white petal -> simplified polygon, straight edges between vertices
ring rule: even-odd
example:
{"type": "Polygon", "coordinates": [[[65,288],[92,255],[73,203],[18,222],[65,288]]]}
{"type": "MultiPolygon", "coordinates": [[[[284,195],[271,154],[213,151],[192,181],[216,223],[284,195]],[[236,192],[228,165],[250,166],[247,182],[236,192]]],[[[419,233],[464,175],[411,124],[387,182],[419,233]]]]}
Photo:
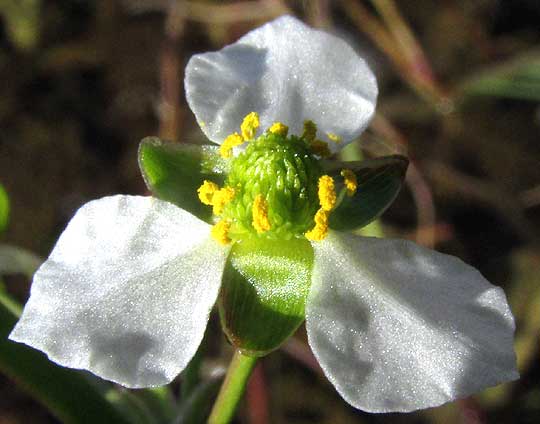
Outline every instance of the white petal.
{"type": "MultiPolygon", "coordinates": [[[[326,133],[336,134],[346,141],[350,141],[359,135],[366,127],[373,114],[377,95],[376,79],[367,65],[346,42],[335,36],[310,28],[293,17],[284,16],[250,32],[233,44],[218,51],[193,56],[186,67],[185,88],[188,102],[203,130],[210,140],[221,143],[225,137],[238,129],[243,117],[253,111],[260,113],[261,129],[267,129],[272,123],[279,121],[289,126],[291,134],[301,135],[304,120],[313,120],[318,126],[320,139],[328,140],[326,133]]],[[[344,144],[329,143],[334,149],[344,144]]]]}
{"type": "Polygon", "coordinates": [[[376,239],[333,233],[327,239],[314,245],[315,263],[312,287],[306,307],[306,317],[309,342],[326,375],[346,401],[357,408],[372,412],[408,411],[435,406],[470,394],[505,381],[518,378],[513,347],[514,322],[503,291],[486,281],[478,271],[452,256],[444,255],[403,240],[376,239]]]}
{"type": "Polygon", "coordinates": [[[196,351],[204,334],[209,314],[218,294],[226,251],[208,239],[210,226],[172,204],[149,197],[113,196],[90,202],[80,208],[59,239],[49,258],[35,274],[30,297],[19,322],[9,338],[21,342],[46,352],[50,359],[64,366],[87,370],[128,387],[143,387],[167,384],[185,367],[196,351]]]}

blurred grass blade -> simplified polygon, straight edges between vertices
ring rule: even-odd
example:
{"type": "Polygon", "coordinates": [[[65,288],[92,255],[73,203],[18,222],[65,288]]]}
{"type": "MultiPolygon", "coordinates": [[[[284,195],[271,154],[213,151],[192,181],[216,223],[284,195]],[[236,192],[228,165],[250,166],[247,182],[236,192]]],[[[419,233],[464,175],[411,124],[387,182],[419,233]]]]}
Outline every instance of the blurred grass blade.
{"type": "Polygon", "coordinates": [[[0,3],[0,14],[3,18],[7,34],[12,42],[18,49],[28,51],[34,49],[37,45],[39,40],[41,0],[2,0],[0,3]]]}
{"type": "Polygon", "coordinates": [[[178,407],[169,386],[158,387],[129,392],[141,402],[151,413],[158,423],[169,423],[174,419],[178,407]]]}
{"type": "Polygon", "coordinates": [[[342,169],[350,169],[357,177],[357,192],[352,196],[344,195],[341,201],[329,216],[330,228],[342,231],[358,229],[368,224],[380,216],[393,202],[401,188],[409,162],[404,156],[393,155],[379,158],[355,162],[345,162],[333,161],[324,163],[325,172],[334,178],[338,191],[343,185],[343,178],[340,174],[342,169]]]}
{"type": "Polygon", "coordinates": [[[208,333],[207,331],[196,353],[187,366],[182,372],[181,376],[180,399],[187,399],[201,382],[201,367],[205,349],[206,351],[207,337],[208,333]]]}
{"type": "Polygon", "coordinates": [[[535,101],[540,101],[540,52],[536,51],[528,54],[521,55],[504,63],[492,67],[462,82],[458,87],[458,93],[465,96],[488,96],[510,98],[535,101]]]}
{"type": "MultiPolygon", "coordinates": [[[[511,256],[511,280],[506,289],[509,303],[517,324],[514,346],[516,350],[518,370],[524,376],[533,370],[538,361],[538,349],[540,337],[540,274],[538,270],[540,266],[540,251],[534,247],[528,247],[515,250],[511,256]]],[[[514,381],[486,390],[480,398],[485,405],[500,405],[509,400],[516,387],[516,382],[514,381]]]]}
{"type": "Polygon", "coordinates": [[[132,424],[161,424],[167,422],[158,420],[149,408],[136,394],[127,390],[123,391],[111,387],[111,389],[105,392],[105,398],[124,415],[127,417],[132,424]]]}
{"type": "Polygon", "coordinates": [[[174,401],[169,386],[163,386],[163,387],[139,390],[118,389],[112,388],[106,392],[106,399],[119,409],[134,424],[167,424],[172,422],[176,415],[178,407],[174,401]]]}
{"type": "Polygon", "coordinates": [[[223,182],[223,175],[229,163],[220,157],[217,146],[201,146],[197,145],[168,143],[163,141],[156,137],[147,137],[141,141],[139,149],[139,165],[147,186],[156,197],[171,202],[193,214],[201,219],[208,221],[211,216],[211,208],[202,204],[198,198],[197,190],[206,178],[218,184],[223,182]]]}
{"type": "Polygon", "coordinates": [[[18,274],[22,274],[31,279],[37,269],[43,261],[41,258],[29,251],[21,248],[5,244],[0,244],[0,275],[18,274]]]}
{"type": "Polygon", "coordinates": [[[130,423],[128,419],[120,413],[88,379],[82,372],[60,367],[49,361],[45,355],[38,351],[24,345],[13,342],[7,338],[17,320],[16,303],[4,292],[0,290],[0,371],[16,381],[19,385],[30,393],[64,423],[130,423]]]}
{"type": "Polygon", "coordinates": [[[207,419],[214,400],[217,396],[223,379],[223,377],[209,379],[201,383],[194,389],[189,397],[182,402],[179,412],[173,423],[176,424],[202,424],[207,422],[207,419]]]}
{"type": "Polygon", "coordinates": [[[9,218],[9,211],[10,209],[9,198],[2,184],[0,184],[0,235],[6,229],[8,224],[9,218]]]}
{"type": "Polygon", "coordinates": [[[6,309],[12,315],[17,318],[21,315],[23,308],[18,302],[7,294],[5,282],[0,278],[0,307],[6,309]]]}

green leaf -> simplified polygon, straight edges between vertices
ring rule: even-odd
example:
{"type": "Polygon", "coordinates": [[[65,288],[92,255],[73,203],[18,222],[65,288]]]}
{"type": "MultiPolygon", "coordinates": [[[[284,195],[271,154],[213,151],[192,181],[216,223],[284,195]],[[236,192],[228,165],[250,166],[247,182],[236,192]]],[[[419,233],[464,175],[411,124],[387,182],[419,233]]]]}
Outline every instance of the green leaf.
{"type": "Polygon", "coordinates": [[[23,274],[30,280],[37,269],[43,261],[40,257],[29,251],[21,248],[5,244],[0,244],[0,275],[19,274],[23,274]]]}
{"type": "Polygon", "coordinates": [[[198,198],[197,190],[206,178],[218,184],[223,184],[224,174],[228,169],[229,163],[219,155],[217,146],[168,143],[163,141],[156,137],[148,137],[142,140],[139,149],[139,165],[147,186],[156,197],[173,203],[203,220],[209,221],[212,210],[209,206],[202,204],[198,198]]]}
{"type": "Polygon", "coordinates": [[[205,335],[197,351],[194,356],[186,367],[182,372],[180,376],[181,383],[180,390],[180,399],[187,399],[198,385],[201,381],[201,367],[207,342],[208,332],[205,332],[205,335]]]}
{"type": "Polygon", "coordinates": [[[38,351],[24,345],[10,341],[7,338],[17,320],[17,311],[20,307],[14,308],[15,302],[4,292],[0,291],[0,371],[12,378],[23,388],[29,392],[63,422],[68,423],[129,423],[130,421],[121,414],[89,380],[82,372],[60,367],[49,361],[45,355],[38,351]]]}
{"type": "Polygon", "coordinates": [[[160,421],[155,414],[143,400],[139,397],[138,392],[125,390],[117,390],[112,387],[107,391],[105,393],[105,398],[116,408],[133,424],[161,424],[169,421],[160,421]]]}
{"type": "Polygon", "coordinates": [[[175,402],[171,390],[167,385],[162,387],[138,390],[116,390],[112,387],[106,394],[107,399],[125,415],[134,424],[161,424],[170,423],[175,416],[178,408],[175,402]]]}
{"type": "Polygon", "coordinates": [[[511,98],[525,100],[540,101],[540,54],[537,50],[513,58],[507,62],[497,65],[477,74],[458,85],[458,92],[462,95],[487,96],[511,98]]]}
{"type": "Polygon", "coordinates": [[[395,199],[401,188],[409,162],[405,157],[398,155],[393,155],[375,159],[353,162],[328,161],[323,163],[325,171],[335,179],[337,192],[341,192],[338,200],[339,204],[330,214],[329,222],[330,228],[341,231],[356,229],[367,225],[383,213],[395,199]],[[358,185],[356,192],[351,198],[344,193],[343,179],[340,174],[342,169],[349,169],[355,173],[358,185]]]}
{"type": "Polygon", "coordinates": [[[9,217],[9,208],[10,210],[9,199],[7,193],[0,183],[0,234],[7,228],[9,217]]]}
{"type": "Polygon", "coordinates": [[[149,408],[157,418],[159,422],[170,423],[174,416],[178,407],[170,386],[162,386],[160,387],[150,388],[143,390],[138,390],[133,393],[140,398],[149,408]]]}
{"type": "Polygon", "coordinates": [[[234,244],[225,268],[219,302],[219,308],[222,326],[232,344],[246,354],[259,356],[264,355],[277,348],[295,331],[305,318],[305,301],[310,287],[313,262],[313,250],[310,243],[305,239],[294,239],[283,241],[253,238],[234,244]]]}
{"type": "Polygon", "coordinates": [[[222,377],[216,377],[202,382],[196,386],[188,397],[182,401],[177,417],[173,422],[175,424],[201,424],[206,423],[212,406],[212,403],[217,396],[223,379],[222,377]]]}

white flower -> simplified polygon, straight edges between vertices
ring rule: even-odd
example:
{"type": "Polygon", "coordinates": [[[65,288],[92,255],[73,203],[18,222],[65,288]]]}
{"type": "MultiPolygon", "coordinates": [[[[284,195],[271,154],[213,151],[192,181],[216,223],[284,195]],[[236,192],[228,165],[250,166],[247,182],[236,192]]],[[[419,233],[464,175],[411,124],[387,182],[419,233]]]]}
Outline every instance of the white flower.
{"type": "MultiPolygon", "coordinates": [[[[347,402],[356,407],[371,412],[407,411],[435,406],[517,377],[513,347],[514,321],[502,290],[490,284],[478,271],[459,260],[402,240],[364,238],[331,230],[323,241],[313,241],[314,267],[305,311],[309,344],[328,378],[347,402]]],[[[173,204],[155,198],[119,195],[95,200],[83,206],[70,221],[51,254],[34,277],[30,299],[10,338],[44,351],[51,360],[68,367],[86,369],[102,377],[129,387],[143,387],[167,384],[187,365],[201,342],[210,312],[217,298],[230,245],[221,246],[210,237],[211,226],[173,204]]],[[[311,118],[331,141],[336,135],[345,142],[328,144],[335,150],[358,135],[366,126],[373,113],[377,94],[375,78],[365,63],[341,39],[309,28],[292,17],[283,17],[253,31],[219,52],[194,56],[186,69],[186,89],[188,101],[208,138],[220,144],[249,111],[258,111],[264,128],[279,120],[289,126],[291,132],[300,135],[303,121],[311,118]]]]}

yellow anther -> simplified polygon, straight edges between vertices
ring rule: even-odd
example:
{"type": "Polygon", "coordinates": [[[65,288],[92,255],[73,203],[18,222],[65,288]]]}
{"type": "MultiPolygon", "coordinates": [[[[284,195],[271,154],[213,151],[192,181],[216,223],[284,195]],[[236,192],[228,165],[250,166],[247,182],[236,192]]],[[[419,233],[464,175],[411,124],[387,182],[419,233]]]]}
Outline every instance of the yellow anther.
{"type": "Polygon", "coordinates": [[[263,233],[270,230],[271,226],[268,217],[268,204],[263,195],[259,194],[255,197],[252,209],[252,216],[253,220],[252,224],[255,229],[258,233],[263,233]]]}
{"type": "Polygon", "coordinates": [[[318,192],[319,202],[322,209],[327,211],[331,211],[334,207],[336,203],[337,198],[334,185],[334,182],[331,176],[324,175],[319,178],[318,185],[318,192]]]}
{"type": "Polygon", "coordinates": [[[337,144],[341,143],[342,139],[341,136],[338,135],[334,133],[328,132],[326,134],[329,140],[337,144]]]}
{"type": "Polygon", "coordinates": [[[219,189],[218,185],[208,180],[204,180],[203,184],[197,189],[198,196],[201,202],[206,205],[213,205],[213,199],[214,195],[219,189]]]}
{"type": "Polygon", "coordinates": [[[223,188],[215,192],[212,199],[213,211],[213,215],[221,215],[225,206],[234,198],[235,192],[233,188],[229,187],[223,187],[223,188]]]}
{"type": "Polygon", "coordinates": [[[344,179],[344,183],[346,188],[347,196],[351,197],[356,193],[357,189],[357,179],[355,174],[349,169],[344,169],[342,170],[341,171],[341,175],[344,179]]]}
{"type": "Polygon", "coordinates": [[[328,220],[330,212],[320,208],[317,212],[314,217],[315,224],[314,228],[310,230],[304,234],[307,239],[315,241],[320,241],[324,239],[327,235],[329,230],[328,220]]]}
{"type": "Polygon", "coordinates": [[[312,141],[311,140],[310,145],[311,149],[314,154],[321,157],[326,158],[331,156],[331,152],[329,148],[327,143],[321,140],[317,139],[316,139],[312,141]]]}
{"type": "Polygon", "coordinates": [[[200,201],[204,204],[213,206],[213,213],[216,215],[220,215],[223,211],[224,206],[230,202],[234,197],[235,193],[234,189],[230,187],[226,187],[219,189],[218,185],[210,181],[205,180],[198,190],[197,190],[200,201]]]}
{"type": "Polygon", "coordinates": [[[199,121],[198,123],[201,128],[204,128],[206,125],[205,121],[199,121]]]}
{"type": "Polygon", "coordinates": [[[310,120],[306,120],[303,125],[304,127],[302,138],[310,143],[314,141],[316,137],[317,128],[316,124],[312,121],[310,120]]]}
{"type": "Polygon", "coordinates": [[[232,155],[232,148],[242,144],[244,140],[241,135],[236,132],[226,137],[219,149],[220,155],[224,158],[230,158],[232,155]]]}
{"type": "Polygon", "coordinates": [[[259,119],[259,115],[255,112],[251,112],[245,117],[240,127],[242,136],[245,142],[253,139],[260,124],[259,119]]]}
{"type": "Polygon", "coordinates": [[[223,245],[227,245],[232,241],[229,237],[229,233],[231,225],[231,222],[227,220],[221,220],[211,228],[211,236],[219,243],[223,245]]]}
{"type": "Polygon", "coordinates": [[[275,122],[269,129],[268,131],[274,134],[280,135],[284,137],[286,137],[288,133],[288,126],[287,126],[280,122],[275,122]]]}

